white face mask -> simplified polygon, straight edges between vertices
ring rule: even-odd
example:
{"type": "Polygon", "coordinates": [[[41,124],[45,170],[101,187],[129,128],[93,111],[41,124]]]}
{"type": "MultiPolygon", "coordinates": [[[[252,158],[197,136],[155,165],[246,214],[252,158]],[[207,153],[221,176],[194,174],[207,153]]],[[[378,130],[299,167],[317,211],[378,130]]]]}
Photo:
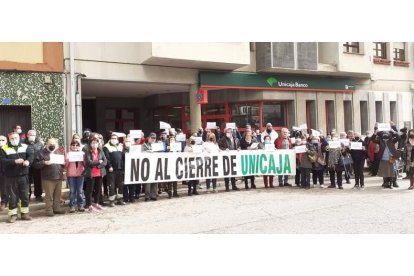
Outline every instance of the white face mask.
{"type": "Polygon", "coordinates": [[[21,129],[18,129],[17,128],[16,133],[21,134],[22,132],[22,130],[21,129]]]}
{"type": "Polygon", "coordinates": [[[113,145],[117,145],[119,143],[117,139],[111,139],[111,142],[113,145]]]}
{"type": "Polygon", "coordinates": [[[271,144],[271,141],[269,140],[265,140],[265,144],[271,144]]]}
{"type": "Polygon", "coordinates": [[[92,145],[91,143],[91,147],[94,149],[97,149],[98,148],[98,144],[97,143],[93,143],[92,145]]]}
{"type": "Polygon", "coordinates": [[[28,141],[30,142],[34,142],[36,137],[34,136],[28,136],[28,141]]]}
{"type": "Polygon", "coordinates": [[[19,139],[9,142],[12,144],[10,145],[17,146],[18,146],[19,142],[20,142],[19,139]]]}

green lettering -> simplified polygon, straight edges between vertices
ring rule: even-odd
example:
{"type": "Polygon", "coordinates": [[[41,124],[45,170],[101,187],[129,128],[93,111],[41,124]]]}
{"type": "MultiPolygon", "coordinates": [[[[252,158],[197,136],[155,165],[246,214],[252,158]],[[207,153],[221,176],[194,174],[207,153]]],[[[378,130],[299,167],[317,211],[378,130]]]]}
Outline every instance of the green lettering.
{"type": "Polygon", "coordinates": [[[272,153],[269,157],[269,168],[268,170],[269,174],[276,174],[275,165],[274,156],[272,153]]]}
{"type": "Polygon", "coordinates": [[[291,172],[290,157],[288,154],[285,154],[284,168],[283,173],[286,174],[288,173],[289,175],[291,172]]]}
{"type": "Polygon", "coordinates": [[[249,174],[253,175],[256,174],[255,171],[256,163],[255,156],[253,155],[249,155],[249,174]]]}
{"type": "Polygon", "coordinates": [[[283,168],[282,158],[282,154],[279,154],[279,167],[277,167],[277,173],[278,175],[282,174],[283,168]]]}
{"type": "Polygon", "coordinates": [[[262,174],[266,174],[267,170],[267,166],[264,164],[267,160],[267,158],[265,154],[262,154],[260,157],[260,171],[262,174]]]}
{"type": "Polygon", "coordinates": [[[247,175],[248,171],[248,156],[246,155],[242,155],[241,160],[242,169],[242,173],[243,175],[247,175]]]}

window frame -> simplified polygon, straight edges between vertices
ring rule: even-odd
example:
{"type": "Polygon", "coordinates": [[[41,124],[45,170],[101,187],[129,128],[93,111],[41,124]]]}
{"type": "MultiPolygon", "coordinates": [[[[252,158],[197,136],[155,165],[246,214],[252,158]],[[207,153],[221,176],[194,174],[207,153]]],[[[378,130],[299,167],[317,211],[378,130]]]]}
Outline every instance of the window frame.
{"type": "Polygon", "coordinates": [[[345,47],[345,49],[343,49],[344,54],[345,53],[354,54],[360,54],[360,43],[358,42],[345,42],[343,45],[343,47],[345,47]],[[349,51],[352,49],[356,49],[356,52],[349,51]],[[354,43],[356,44],[353,44],[354,43]]]}
{"type": "Polygon", "coordinates": [[[374,50],[374,54],[373,56],[374,58],[378,58],[386,60],[387,58],[387,43],[385,42],[373,42],[375,46],[373,50],[374,50]],[[381,52],[381,55],[378,55],[379,52],[381,52]],[[377,47],[380,45],[381,45],[381,48],[377,47]]]}

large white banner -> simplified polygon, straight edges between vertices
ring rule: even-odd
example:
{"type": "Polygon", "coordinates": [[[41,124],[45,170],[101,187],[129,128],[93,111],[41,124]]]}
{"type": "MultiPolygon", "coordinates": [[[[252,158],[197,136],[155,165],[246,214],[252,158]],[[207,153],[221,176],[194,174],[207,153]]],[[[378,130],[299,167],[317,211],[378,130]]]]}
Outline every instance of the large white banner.
{"type": "Polygon", "coordinates": [[[244,150],[242,151],[225,151],[213,154],[204,152],[200,153],[178,152],[180,153],[127,153],[125,156],[125,176],[124,183],[127,184],[181,181],[229,177],[234,177],[254,175],[296,175],[296,158],[294,150],[277,150],[272,152],[261,150],[244,150]]]}

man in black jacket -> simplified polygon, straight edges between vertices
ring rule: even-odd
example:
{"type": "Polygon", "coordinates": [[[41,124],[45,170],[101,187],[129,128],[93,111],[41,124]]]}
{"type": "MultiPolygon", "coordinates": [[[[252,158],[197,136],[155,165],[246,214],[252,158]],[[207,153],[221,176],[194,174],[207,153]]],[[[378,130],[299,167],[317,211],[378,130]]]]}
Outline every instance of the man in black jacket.
{"type": "Polygon", "coordinates": [[[361,137],[360,133],[355,132],[354,134],[354,138],[349,141],[354,142],[358,142],[362,143],[362,150],[357,150],[351,149],[350,151],[353,162],[353,166],[355,178],[355,184],[354,188],[357,189],[364,189],[364,175],[363,173],[366,155],[366,147],[365,143],[361,138],[361,137]]]}
{"type": "Polygon", "coordinates": [[[118,205],[124,205],[126,204],[123,199],[123,187],[124,165],[124,152],[122,144],[119,144],[118,137],[116,134],[112,134],[110,140],[104,145],[103,149],[105,156],[107,160],[107,167],[106,165],[107,173],[107,179],[109,190],[109,207],[114,207],[116,199],[118,205]]]}
{"type": "Polygon", "coordinates": [[[21,143],[19,133],[13,132],[8,134],[9,143],[2,147],[0,153],[0,159],[5,172],[5,182],[9,200],[9,210],[8,214],[10,223],[14,223],[17,220],[18,206],[20,200],[20,204],[21,220],[30,220],[32,219],[29,214],[29,183],[28,179],[29,167],[33,161],[33,148],[21,143]]]}
{"type": "MultiPolygon", "coordinates": [[[[5,181],[4,174],[4,170],[2,164],[2,162],[0,162],[0,198],[1,202],[0,207],[0,211],[1,211],[6,208],[8,200],[8,196],[7,195],[5,181]]],[[[7,144],[7,139],[5,136],[1,135],[0,136],[0,151],[3,146],[7,144]]]]}
{"type": "MultiPolygon", "coordinates": [[[[233,133],[232,129],[228,128],[230,129],[225,129],[225,136],[224,136],[219,140],[218,144],[220,149],[229,151],[230,150],[239,150],[240,148],[238,139],[233,137],[233,133]]],[[[232,190],[239,190],[239,189],[236,185],[236,181],[235,177],[232,177],[228,178],[224,178],[225,182],[225,184],[226,192],[230,191],[229,187],[229,183],[231,180],[232,190]]]]}
{"type": "MultiPolygon", "coordinates": [[[[29,169],[29,199],[30,199],[32,192],[31,187],[31,183],[35,184],[34,185],[34,194],[37,202],[42,202],[42,192],[43,194],[42,187],[41,176],[40,169],[37,169],[32,166],[29,169]]],[[[27,143],[28,145],[33,147],[34,152],[34,156],[44,148],[43,144],[39,141],[39,137],[37,137],[37,134],[35,130],[29,130],[27,134],[27,143]]]]}

